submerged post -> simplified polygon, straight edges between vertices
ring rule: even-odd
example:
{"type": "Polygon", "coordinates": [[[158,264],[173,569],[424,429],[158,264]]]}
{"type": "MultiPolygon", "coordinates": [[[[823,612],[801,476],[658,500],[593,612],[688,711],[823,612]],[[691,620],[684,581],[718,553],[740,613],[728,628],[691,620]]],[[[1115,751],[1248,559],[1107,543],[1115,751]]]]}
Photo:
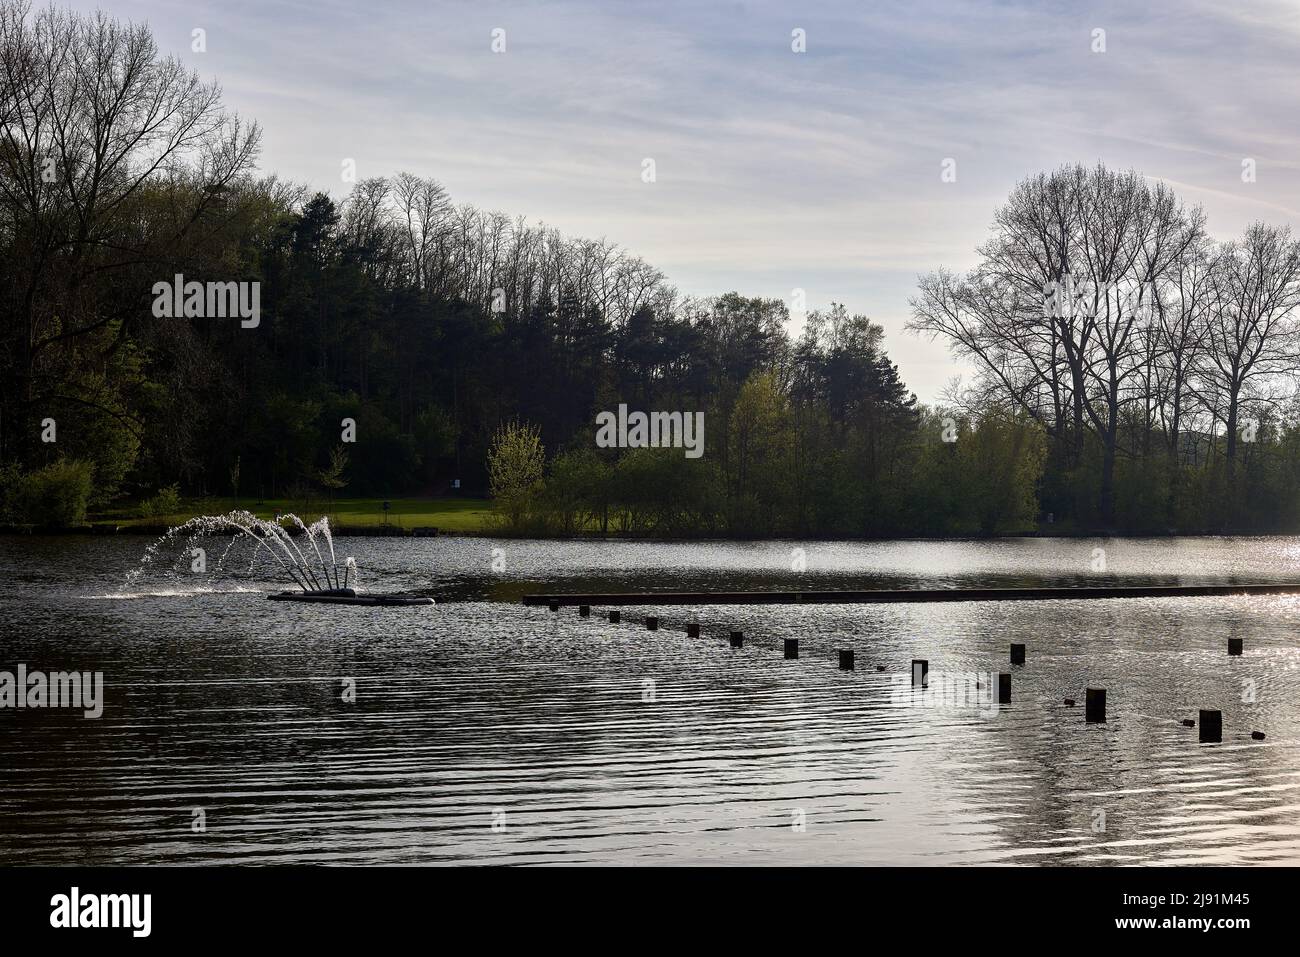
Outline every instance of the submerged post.
{"type": "Polygon", "coordinates": [[[1012,677],[1010,673],[998,673],[998,704],[1009,704],[1011,701],[1011,679],[1012,677]]]}
{"type": "Polygon", "coordinates": [[[555,599],[551,599],[548,603],[549,610],[553,613],[558,613],[560,605],[559,601],[555,599]]]}
{"type": "Polygon", "coordinates": [[[1199,740],[1203,743],[1216,743],[1222,741],[1222,715],[1220,710],[1208,710],[1202,709],[1199,713],[1199,740]]]}
{"type": "Polygon", "coordinates": [[[838,651],[839,663],[840,670],[854,670],[854,651],[850,649],[843,649],[838,651]]]}
{"type": "Polygon", "coordinates": [[[659,621],[658,616],[647,616],[645,619],[645,625],[648,630],[654,631],[658,629],[659,621]]]}
{"type": "Polygon", "coordinates": [[[912,686],[928,687],[928,660],[920,659],[913,659],[911,663],[911,682],[912,686]]]}
{"type": "Polygon", "coordinates": [[[1026,645],[1022,643],[1012,643],[1010,646],[1010,663],[1014,665],[1021,665],[1025,664],[1026,658],[1026,645]]]}
{"type": "Polygon", "coordinates": [[[579,605],[579,615],[582,617],[589,617],[590,613],[590,606],[586,605],[579,605]]]}
{"type": "Polygon", "coordinates": [[[797,659],[799,656],[799,640],[788,638],[784,640],[784,657],[787,659],[797,659]]]}
{"type": "Polygon", "coordinates": [[[700,634],[700,625],[697,623],[688,623],[686,627],[686,633],[688,637],[698,638],[700,634]]]}
{"type": "Polygon", "coordinates": [[[620,623],[621,619],[621,612],[618,610],[611,610],[608,614],[608,619],[610,623],[620,623]]]}
{"type": "Polygon", "coordinates": [[[735,648],[739,648],[743,647],[743,632],[739,631],[731,631],[729,637],[730,647],[735,648]]]}
{"type": "Polygon", "coordinates": [[[1106,690],[1099,688],[1086,688],[1085,717],[1087,722],[1106,722],[1106,690]]]}
{"type": "Polygon", "coordinates": [[[1243,638],[1228,638],[1228,652],[1229,656],[1241,656],[1243,652],[1243,638]]]}

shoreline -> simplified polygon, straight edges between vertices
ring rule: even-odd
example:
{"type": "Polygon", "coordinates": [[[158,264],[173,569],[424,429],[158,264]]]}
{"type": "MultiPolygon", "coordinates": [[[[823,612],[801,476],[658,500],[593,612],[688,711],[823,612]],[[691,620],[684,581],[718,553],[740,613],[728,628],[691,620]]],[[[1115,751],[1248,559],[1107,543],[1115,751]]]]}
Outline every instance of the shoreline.
{"type": "Polygon", "coordinates": [[[1209,597],[1292,594],[1300,590],[1300,582],[1257,582],[1233,584],[1199,585],[1149,585],[982,587],[900,589],[776,590],[754,591],[667,592],[661,591],[582,593],[545,592],[524,594],[520,603],[527,607],[549,607],[553,612],[562,607],[614,607],[637,606],[861,604],[1015,601],[1188,597],[1209,597]]]}
{"type": "MultiPolygon", "coordinates": [[[[395,525],[331,525],[332,537],[432,538],[436,537],[573,542],[711,543],[784,542],[796,543],[933,541],[948,542],[968,541],[977,542],[1028,539],[1116,539],[1120,540],[1196,538],[1272,538],[1300,536],[1300,530],[1254,531],[1239,530],[1198,531],[1130,532],[1098,530],[1037,530],[989,535],[951,535],[835,536],[831,537],[778,535],[762,536],[679,535],[675,536],[588,533],[575,535],[517,534],[488,530],[446,529],[430,526],[403,527],[395,525]]],[[[162,537],[176,526],[134,524],[90,523],[86,525],[68,527],[0,526],[0,538],[11,537],[49,538],[123,536],[162,537]]],[[[286,529],[293,537],[301,533],[296,529],[286,529]]]]}

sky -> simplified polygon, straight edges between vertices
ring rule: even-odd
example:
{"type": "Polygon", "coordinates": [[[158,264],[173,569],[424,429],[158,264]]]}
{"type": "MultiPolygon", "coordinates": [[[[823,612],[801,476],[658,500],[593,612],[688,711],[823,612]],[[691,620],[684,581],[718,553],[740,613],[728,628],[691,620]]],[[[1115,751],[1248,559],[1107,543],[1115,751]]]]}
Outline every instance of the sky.
{"type": "Polygon", "coordinates": [[[1226,240],[1257,219],[1300,228],[1300,2],[1153,0],[1117,2],[676,2],[517,2],[225,0],[213,3],[103,0],[71,6],[151,24],[160,48],[222,83],[228,108],[263,125],[262,170],[344,197],[343,161],[353,159],[360,178],[406,171],[440,180],[454,201],[523,216],[573,235],[608,238],[661,269],[683,294],[703,296],[732,291],[788,300],[802,288],[810,309],[838,301],[884,325],[887,349],[922,402],[934,401],[954,375],[970,373],[944,346],[904,330],[918,276],[938,268],[969,269],[997,208],[1020,179],[1068,163],[1102,163],[1165,181],[1207,214],[1210,234],[1226,240]],[[195,29],[205,31],[206,51],[192,50],[195,29]],[[1254,160],[1255,181],[1243,182],[1243,160],[1254,160]],[[504,31],[504,51],[493,52],[494,31],[504,31]],[[795,30],[803,30],[805,52],[793,50],[795,30]],[[654,160],[654,182],[642,178],[646,159],[654,160]]]}

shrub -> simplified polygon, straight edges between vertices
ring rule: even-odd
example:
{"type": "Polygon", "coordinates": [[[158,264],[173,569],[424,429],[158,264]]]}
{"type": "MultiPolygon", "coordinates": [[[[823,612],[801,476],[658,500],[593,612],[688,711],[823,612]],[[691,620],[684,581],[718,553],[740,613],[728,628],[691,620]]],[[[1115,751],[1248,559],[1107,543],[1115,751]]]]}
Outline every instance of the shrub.
{"type": "Polygon", "coordinates": [[[0,525],[19,524],[23,518],[21,513],[19,500],[24,478],[16,463],[10,463],[0,464],[0,525]]]}
{"type": "Polygon", "coordinates": [[[140,512],[143,517],[167,516],[177,514],[180,510],[180,496],[178,484],[173,484],[159,489],[156,495],[144,501],[140,507],[140,512]]]}
{"type": "Polygon", "coordinates": [[[542,506],[552,524],[564,535],[571,535],[584,530],[590,523],[595,522],[603,529],[607,522],[610,488],[610,469],[594,450],[585,448],[565,452],[555,458],[551,465],[551,474],[543,485],[542,506]]]}
{"type": "Polygon", "coordinates": [[[491,492],[495,500],[496,514],[504,530],[516,533],[526,532],[543,517],[534,514],[534,505],[544,489],[545,455],[538,428],[520,423],[507,423],[500,427],[494,437],[488,460],[491,492]]]}
{"type": "Polygon", "coordinates": [[[84,524],[92,489],[93,467],[87,460],[61,459],[33,472],[20,474],[14,466],[7,466],[3,473],[4,499],[0,506],[6,521],[48,527],[66,527],[84,524]]]}

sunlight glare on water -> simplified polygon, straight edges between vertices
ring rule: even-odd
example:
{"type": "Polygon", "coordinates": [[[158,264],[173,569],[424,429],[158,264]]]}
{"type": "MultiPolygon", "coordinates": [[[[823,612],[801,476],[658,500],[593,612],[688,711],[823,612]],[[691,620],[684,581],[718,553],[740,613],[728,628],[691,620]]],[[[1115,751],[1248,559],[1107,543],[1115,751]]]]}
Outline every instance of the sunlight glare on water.
{"type": "Polygon", "coordinates": [[[162,573],[124,587],[143,542],[133,538],[0,539],[2,668],[103,670],[108,698],[100,721],[56,709],[0,711],[0,861],[7,863],[549,863],[1180,864],[1300,862],[1300,599],[1284,596],[894,605],[626,607],[621,624],[518,604],[524,592],[659,589],[933,587],[1300,580],[1296,539],[1024,540],[961,542],[684,544],[499,542],[482,539],[348,539],[370,589],[414,591],[440,599],[434,608],[327,608],[262,600],[281,584],[238,577],[197,583],[162,573]],[[932,676],[1013,673],[1013,702],[994,709],[919,702],[907,687],[911,659],[927,658],[932,676]],[[1223,710],[1223,744],[1202,746],[1181,721],[1206,707],[1223,710]],[[1108,722],[1084,722],[1084,688],[1108,689],[1108,722]],[[1008,643],[1027,644],[1026,665],[1008,665],[1008,643]],[[835,651],[852,647],[857,670],[839,671],[835,651]],[[806,548],[807,571],[790,571],[793,547],[806,548]],[[799,638],[800,658],[784,660],[783,639],[799,638]],[[504,549],[506,572],[493,574],[491,549],[504,549]],[[1089,566],[1096,547],[1107,551],[1104,575],[1089,566]],[[1228,657],[1227,638],[1243,638],[1245,654],[1228,657]],[[204,809],[206,833],[191,831],[194,809],[204,809]],[[744,648],[728,648],[728,631],[744,631],[744,648]],[[355,682],[355,702],[343,701],[345,678],[355,682]],[[643,628],[644,614],[660,616],[658,632],[643,628]],[[700,639],[685,636],[688,621],[701,623],[700,639]]]}

